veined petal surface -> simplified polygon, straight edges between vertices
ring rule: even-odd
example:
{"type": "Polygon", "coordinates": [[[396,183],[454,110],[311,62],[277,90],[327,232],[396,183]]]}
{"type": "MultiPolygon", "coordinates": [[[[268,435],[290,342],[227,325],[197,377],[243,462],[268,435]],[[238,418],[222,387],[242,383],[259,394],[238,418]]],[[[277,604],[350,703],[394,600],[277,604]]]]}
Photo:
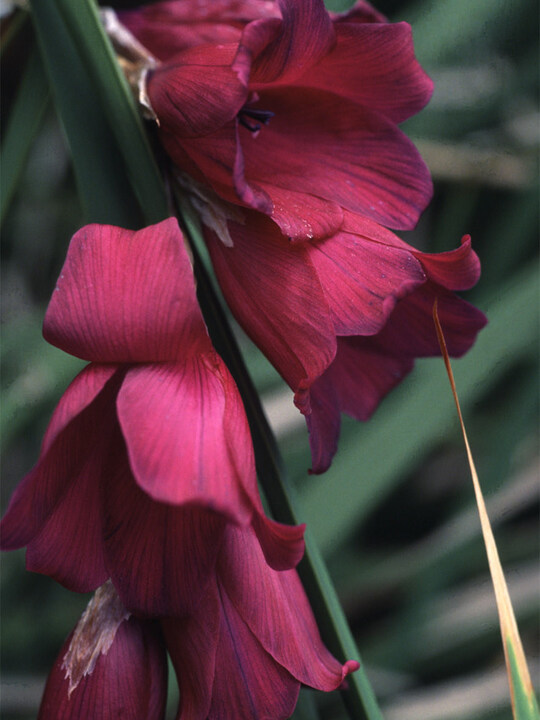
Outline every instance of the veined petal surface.
{"type": "Polygon", "coordinates": [[[74,633],[67,638],[49,676],[37,720],[132,720],[164,720],[167,691],[167,665],[163,642],[156,624],[131,617],[121,623],[107,652],[99,654],[93,670],[82,678],[77,686],[69,694],[70,684],[64,663],[74,633]]]}
{"type": "Polygon", "coordinates": [[[354,669],[355,662],[344,668],[328,651],[322,643],[308,600],[295,570],[277,572],[269,569],[252,530],[229,527],[226,532],[224,545],[219,557],[218,570],[224,591],[221,595],[222,599],[227,595],[236,611],[268,653],[302,683],[322,690],[331,690],[338,687],[349,670],[354,669]]]}
{"type": "Polygon", "coordinates": [[[385,245],[406,250],[413,254],[422,265],[428,278],[448,290],[459,291],[467,290],[474,286],[479,279],[481,271],[480,260],[472,248],[471,236],[467,235],[463,236],[459,247],[449,251],[437,253],[430,253],[420,252],[389,230],[367,218],[348,212],[344,212],[342,231],[357,235],[385,245]]]}
{"type": "Polygon", "coordinates": [[[161,621],[167,646],[176,673],[180,691],[180,703],[176,720],[207,720],[212,700],[212,691],[217,662],[222,660],[216,658],[220,626],[221,614],[215,578],[213,579],[196,608],[189,615],[179,618],[168,618],[161,621]]]}
{"type": "Polygon", "coordinates": [[[109,480],[104,489],[104,536],[106,563],[112,580],[123,603],[130,611],[143,616],[162,617],[180,617],[193,611],[214,573],[215,563],[226,521],[224,517],[209,510],[192,505],[176,507],[153,500],[138,487],[130,471],[125,454],[116,454],[109,459],[109,480]]]}
{"type": "Polygon", "coordinates": [[[335,35],[331,20],[322,0],[277,0],[283,17],[279,26],[274,20],[262,20],[247,26],[241,38],[236,64],[247,48],[250,56],[256,55],[253,60],[250,74],[252,83],[291,82],[326,55],[335,42],[335,35]],[[276,36],[261,50],[260,27],[264,24],[271,27],[276,36]],[[253,36],[254,28],[256,32],[255,42],[253,36]]]}
{"type": "Polygon", "coordinates": [[[328,469],[336,452],[341,424],[341,413],[344,412],[358,420],[367,421],[386,394],[398,384],[412,370],[414,363],[413,357],[393,352],[380,343],[379,335],[365,337],[359,336],[338,338],[338,347],[335,360],[326,371],[310,388],[310,413],[305,416],[309,434],[313,473],[322,473],[328,469]]]}
{"type": "Polygon", "coordinates": [[[311,245],[309,254],[327,297],[337,335],[371,335],[377,333],[384,325],[399,299],[406,296],[425,281],[426,277],[421,265],[411,252],[377,243],[358,235],[339,233],[332,237],[311,245]]]}
{"type": "Polygon", "coordinates": [[[239,614],[224,591],[220,588],[220,625],[217,652],[219,660],[216,664],[211,708],[207,720],[232,719],[232,708],[236,717],[246,720],[285,720],[291,716],[297,701],[300,684],[294,677],[267,652],[239,614]]]}
{"type": "Polygon", "coordinates": [[[235,45],[216,46],[208,45],[201,47],[191,48],[176,56],[171,64],[160,66],[152,72],[148,86],[148,93],[159,123],[167,126],[178,136],[184,138],[204,136],[219,128],[237,115],[247,98],[247,88],[241,81],[231,65],[235,52],[235,45]]]}
{"type": "Polygon", "coordinates": [[[301,86],[273,87],[261,91],[260,108],[275,114],[255,139],[245,128],[240,128],[246,181],[257,185],[272,198],[272,187],[289,188],[322,198],[394,228],[408,229],[413,227],[432,195],[432,185],[428,171],[412,142],[385,116],[331,92],[301,86]]]}
{"type": "Polygon", "coordinates": [[[118,13],[121,21],[154,56],[162,61],[169,60],[186,48],[209,43],[225,44],[239,41],[243,27],[249,22],[260,18],[280,16],[278,5],[271,0],[208,0],[204,2],[178,2],[178,0],[165,0],[118,13]]]}
{"type": "Polygon", "coordinates": [[[117,370],[114,366],[90,365],[79,374],[64,393],[53,415],[46,432],[39,461],[16,488],[1,524],[2,549],[7,550],[21,547],[31,541],[40,531],[71,486],[77,486],[79,480],[95,475],[97,483],[102,467],[102,445],[100,434],[103,427],[103,418],[114,418],[114,399],[120,378],[113,379],[105,391],[108,382],[117,370]]]}
{"type": "Polygon", "coordinates": [[[245,416],[234,412],[232,405],[241,405],[241,399],[234,383],[219,356],[214,351],[174,364],[142,365],[129,369],[117,398],[118,416],[126,444],[131,469],[138,484],[152,499],[179,506],[191,502],[224,513],[232,520],[242,523],[249,522],[252,510],[243,493],[243,475],[255,472],[250,433],[245,416]]]}
{"type": "Polygon", "coordinates": [[[407,23],[377,24],[354,24],[344,21],[335,25],[337,40],[336,45],[321,62],[309,70],[297,80],[298,84],[332,92],[383,115],[394,122],[399,123],[421,110],[428,103],[433,91],[433,84],[415,58],[411,29],[407,23]]]}
{"type": "Polygon", "coordinates": [[[176,219],[170,219],[135,232],[112,226],[90,224],[77,232],[72,239],[66,260],[45,317],[44,334],[46,340],[74,356],[106,363],[154,362],[174,359],[181,353],[194,353],[211,345],[195,296],[192,269],[176,219]]]}
{"type": "Polygon", "coordinates": [[[206,233],[207,242],[215,271],[226,299],[239,322],[293,388],[309,383],[323,371],[331,361],[335,352],[335,334],[326,299],[317,275],[302,244],[292,244],[282,237],[275,225],[265,218],[250,215],[245,225],[229,223],[234,246],[227,249],[211,231],[206,233]]]}

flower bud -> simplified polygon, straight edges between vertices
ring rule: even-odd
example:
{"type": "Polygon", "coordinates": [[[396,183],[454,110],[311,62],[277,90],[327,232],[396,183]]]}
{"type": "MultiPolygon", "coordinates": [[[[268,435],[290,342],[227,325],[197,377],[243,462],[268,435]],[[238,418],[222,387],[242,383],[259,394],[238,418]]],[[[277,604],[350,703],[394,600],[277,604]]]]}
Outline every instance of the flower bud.
{"type": "Polygon", "coordinates": [[[110,581],[97,590],[74,630],[65,642],[49,676],[37,720],[116,720],[121,717],[125,720],[161,720],[164,716],[167,692],[167,669],[166,654],[157,623],[138,619],[128,613],[122,605],[110,581]]]}

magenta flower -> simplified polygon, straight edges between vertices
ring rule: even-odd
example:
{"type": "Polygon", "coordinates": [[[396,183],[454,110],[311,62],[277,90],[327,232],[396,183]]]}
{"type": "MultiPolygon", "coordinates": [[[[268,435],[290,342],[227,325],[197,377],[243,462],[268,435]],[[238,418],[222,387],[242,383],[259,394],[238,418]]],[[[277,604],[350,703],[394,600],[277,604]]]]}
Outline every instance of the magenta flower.
{"type": "Polygon", "coordinates": [[[411,370],[416,357],[440,354],[431,314],[434,298],[439,298],[439,312],[451,354],[460,356],[471,347],[479,330],[486,324],[484,315],[452,292],[469,288],[479,279],[480,265],[468,239],[455,251],[433,255],[418,252],[391,232],[361,216],[345,212],[343,229],[328,239],[301,243],[288,243],[273,223],[260,214],[244,212],[244,223],[228,221],[230,240],[227,245],[207,227],[204,232],[217,276],[226,299],[238,321],[294,390],[296,403],[308,422],[314,473],[326,470],[337,448],[341,411],[363,421],[370,416],[382,398],[411,370]]]}
{"type": "Polygon", "coordinates": [[[38,720],[134,719],[163,720],[167,681],[165,649],[169,650],[177,675],[180,691],[179,720],[264,720],[278,720],[290,717],[294,709],[301,683],[326,692],[339,688],[347,674],[360,667],[356,661],[350,660],[341,665],[323,645],[307,598],[295,570],[276,571],[269,567],[253,528],[228,525],[223,535],[213,575],[197,605],[181,617],[161,619],[161,631],[157,621],[136,619],[127,612],[110,581],[98,589],[74,631],[63,646],[47,682],[38,720]]]}
{"type": "Polygon", "coordinates": [[[125,611],[111,585],[108,583],[97,591],[76,627],[63,646],[48,678],[37,720],[140,720],[164,720],[167,694],[167,663],[164,643],[157,621],[138,620],[125,611]]]}
{"type": "MultiPolygon", "coordinates": [[[[367,419],[383,397],[412,367],[415,357],[439,353],[429,307],[437,295],[454,355],[465,353],[486,321],[482,314],[452,294],[472,286],[479,278],[479,263],[468,242],[460,250],[434,257],[419,253],[377,223],[398,227],[412,227],[430,194],[429,176],[415,150],[396,125],[419,110],[430,99],[431,83],[415,60],[409,26],[390,24],[368,4],[360,1],[345,15],[329,15],[320,0],[278,0],[267,11],[258,6],[259,19],[249,22],[236,3],[224,3],[217,17],[236,17],[238,42],[183,46],[180,16],[189,3],[176,3],[177,19],[166,30],[161,13],[174,7],[160,4],[139,14],[138,34],[153,27],[155,43],[161,30],[173,57],[152,73],[148,85],[149,99],[158,116],[163,144],[182,172],[177,177],[205,224],[205,237],[221,288],[235,317],[295,391],[295,403],[305,415],[309,427],[314,473],[327,469],[336,450],[342,410],[359,419],[367,419]]],[[[205,2],[198,18],[216,19],[205,2]]]]}
{"type": "MultiPolygon", "coordinates": [[[[415,59],[409,25],[363,21],[377,18],[364,4],[345,17],[331,17],[320,0],[280,0],[273,6],[280,9],[281,17],[263,17],[245,25],[238,42],[197,45],[176,54],[170,60],[149,73],[147,88],[149,101],[159,121],[161,142],[178,167],[228,202],[258,210],[272,218],[285,236],[300,240],[331,236],[342,226],[344,209],[359,213],[394,228],[412,228],[431,195],[431,181],[427,170],[414,146],[396,125],[422,109],[432,93],[432,84],[415,59]]],[[[140,24],[135,30],[144,38],[140,24]]]]}
{"type": "Polygon", "coordinates": [[[228,525],[216,566],[216,574],[199,606],[189,617],[162,621],[165,638],[178,677],[181,701],[177,720],[221,720],[241,718],[245,720],[281,720],[290,717],[294,709],[301,683],[327,692],[340,686],[346,675],[359,667],[357,662],[349,661],[342,665],[328,652],[322,643],[306,596],[295,570],[277,572],[269,568],[251,529],[228,525]]]}
{"type": "Polygon", "coordinates": [[[264,516],[257,488],[252,446],[247,421],[238,391],[221,358],[214,352],[197,303],[191,266],[177,222],[173,218],[135,233],[109,226],[88,225],[75,235],[43,323],[46,340],[77,357],[92,361],[69,386],[54,413],[46,433],[38,463],[17,487],[2,523],[2,548],[11,549],[27,545],[27,568],[50,575],[73,591],[90,592],[110,578],[129,611],[158,616],[183,614],[195,605],[214,571],[219,547],[228,523],[253,527],[272,568],[293,568],[303,553],[302,529],[279,525],[264,516]]]}

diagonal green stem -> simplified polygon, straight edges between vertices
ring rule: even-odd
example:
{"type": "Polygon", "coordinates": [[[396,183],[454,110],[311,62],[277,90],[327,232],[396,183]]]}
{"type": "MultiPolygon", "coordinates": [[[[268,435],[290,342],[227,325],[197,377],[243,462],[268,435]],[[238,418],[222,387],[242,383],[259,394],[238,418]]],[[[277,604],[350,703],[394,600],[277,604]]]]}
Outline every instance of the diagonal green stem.
{"type": "Polygon", "coordinates": [[[148,223],[158,222],[169,214],[164,193],[162,180],[151,150],[142,120],[137,111],[130,90],[117,62],[112,47],[100,21],[96,5],[92,0],[56,0],[56,5],[75,43],[79,53],[98,91],[104,109],[126,165],[127,175],[139,202],[144,211],[148,223]]]}
{"type": "MultiPolygon", "coordinates": [[[[273,433],[268,423],[257,392],[250,377],[235,338],[199,252],[197,240],[202,242],[193,222],[185,219],[187,230],[192,240],[199,301],[215,347],[226,363],[237,384],[243,400],[252,433],[258,477],[275,519],[288,524],[300,524],[302,515],[300,505],[295,489],[283,470],[280,456],[273,433]]],[[[323,638],[330,650],[341,660],[352,659],[360,660],[360,656],[332,582],[316,542],[310,530],[306,527],[305,538],[305,555],[298,568],[299,573],[309,598],[323,638]]],[[[363,666],[347,678],[348,688],[342,691],[343,700],[353,720],[380,720],[382,715],[363,666]]]]}

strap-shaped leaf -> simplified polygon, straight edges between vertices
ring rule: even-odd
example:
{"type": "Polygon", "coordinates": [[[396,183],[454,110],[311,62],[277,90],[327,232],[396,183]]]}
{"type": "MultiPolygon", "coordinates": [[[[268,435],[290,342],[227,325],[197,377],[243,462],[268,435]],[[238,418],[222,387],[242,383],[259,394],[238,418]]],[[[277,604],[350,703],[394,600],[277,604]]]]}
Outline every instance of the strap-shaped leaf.
{"type": "Polygon", "coordinates": [[[2,182],[0,186],[0,224],[4,221],[23,171],[33,140],[43,119],[49,94],[48,84],[42,66],[39,54],[36,50],[31,53],[17,97],[11,113],[4,141],[2,145],[2,182]]]}
{"type": "Polygon", "coordinates": [[[141,119],[136,110],[134,101],[118,64],[111,45],[100,22],[96,6],[92,0],[56,0],[56,6],[81,56],[85,69],[94,84],[119,149],[124,159],[129,180],[143,210],[146,224],[158,222],[169,215],[162,181],[141,119]]]}
{"type": "Polygon", "coordinates": [[[437,309],[437,300],[433,308],[433,317],[457,412],[468,459],[491,576],[495,594],[510,688],[514,720],[538,720],[539,712],[512,604],[493,532],[491,526],[468,438],[462,413],[443,331],[439,319],[437,309]]]}
{"type": "Polygon", "coordinates": [[[69,144],[79,193],[87,222],[100,222],[120,225],[129,228],[136,228],[142,224],[142,218],[137,201],[127,181],[125,165],[102,107],[102,103],[79,55],[76,44],[70,36],[54,3],[37,1],[32,7],[32,14],[41,53],[49,78],[55,105],[69,144]]]}

